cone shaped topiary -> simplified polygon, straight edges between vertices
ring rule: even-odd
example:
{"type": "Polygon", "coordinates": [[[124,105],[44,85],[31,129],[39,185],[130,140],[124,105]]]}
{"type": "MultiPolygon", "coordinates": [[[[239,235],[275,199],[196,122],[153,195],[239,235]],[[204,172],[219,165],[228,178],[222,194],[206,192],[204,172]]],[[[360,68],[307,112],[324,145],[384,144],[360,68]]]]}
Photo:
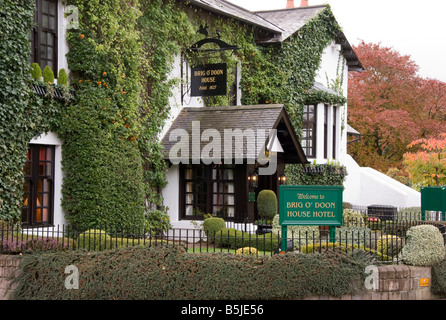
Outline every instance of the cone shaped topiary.
{"type": "Polygon", "coordinates": [[[53,84],[54,82],[54,74],[52,70],[49,66],[46,66],[43,71],[43,78],[45,83],[53,84]]]}
{"type": "Polygon", "coordinates": [[[277,213],[277,198],[275,193],[271,190],[266,189],[261,191],[260,191],[258,195],[257,202],[258,213],[261,219],[270,220],[272,220],[277,213]]]}
{"type": "Polygon", "coordinates": [[[40,67],[38,63],[33,63],[31,66],[31,70],[30,70],[32,78],[37,81],[39,81],[40,80],[42,76],[42,72],[40,67]]]}
{"type": "Polygon", "coordinates": [[[62,68],[63,69],[60,69],[58,74],[57,83],[60,85],[64,85],[65,87],[68,83],[68,77],[66,72],[64,68],[62,68]]]}

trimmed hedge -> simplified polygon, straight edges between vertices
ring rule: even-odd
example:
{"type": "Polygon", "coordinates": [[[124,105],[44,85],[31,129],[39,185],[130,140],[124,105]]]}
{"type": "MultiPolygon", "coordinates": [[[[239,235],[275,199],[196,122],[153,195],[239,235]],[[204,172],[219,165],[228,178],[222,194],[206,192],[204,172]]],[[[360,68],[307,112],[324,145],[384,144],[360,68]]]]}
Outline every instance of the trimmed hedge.
{"type": "Polygon", "coordinates": [[[196,255],[185,253],[181,247],[136,247],[98,252],[74,251],[25,255],[21,268],[21,275],[15,282],[16,288],[11,299],[92,300],[137,300],[141,299],[156,300],[212,300],[295,299],[313,294],[337,296],[355,293],[355,280],[362,280],[363,268],[349,257],[340,253],[328,252],[323,254],[305,255],[288,254],[257,258],[251,256],[222,253],[196,255]],[[64,285],[66,279],[65,268],[71,265],[77,266],[79,274],[79,290],[67,290],[64,285]]]}
{"type": "Polygon", "coordinates": [[[215,233],[215,235],[212,239],[216,244],[218,246],[234,249],[238,249],[244,247],[251,247],[255,248],[259,251],[275,251],[279,246],[279,239],[276,234],[272,233],[268,233],[260,235],[255,235],[245,232],[231,228],[225,228],[215,233]]]}

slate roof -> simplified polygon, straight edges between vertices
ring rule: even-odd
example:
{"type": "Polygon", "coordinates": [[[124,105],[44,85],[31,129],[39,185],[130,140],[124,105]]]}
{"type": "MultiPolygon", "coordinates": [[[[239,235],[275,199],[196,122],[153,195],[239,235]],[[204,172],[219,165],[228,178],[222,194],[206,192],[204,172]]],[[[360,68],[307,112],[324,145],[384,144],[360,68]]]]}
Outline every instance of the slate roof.
{"type": "MultiPolygon", "coordinates": [[[[300,7],[285,9],[255,12],[257,15],[271,22],[280,27],[284,31],[280,34],[264,43],[279,42],[283,42],[303,27],[307,22],[318,14],[328,6],[326,5],[320,5],[316,6],[300,7]]],[[[347,62],[349,71],[361,71],[365,70],[343,32],[339,32],[337,36],[336,43],[341,45],[342,52],[347,62]]]]}
{"type": "Polygon", "coordinates": [[[197,159],[202,158],[201,152],[205,146],[209,144],[212,140],[206,141],[200,141],[200,148],[192,147],[193,140],[192,129],[196,128],[198,133],[198,128],[201,135],[206,129],[212,129],[217,130],[220,135],[221,141],[221,155],[223,159],[226,151],[224,145],[225,129],[235,138],[241,138],[248,133],[253,132],[255,139],[246,139],[243,145],[242,154],[237,153],[235,140],[231,143],[233,149],[229,150],[232,159],[255,159],[262,153],[263,154],[264,147],[271,129],[277,129],[277,136],[290,162],[306,163],[307,160],[297,137],[291,125],[287,114],[283,105],[256,105],[254,106],[218,107],[205,107],[201,108],[193,107],[183,108],[161,141],[164,148],[164,157],[168,160],[170,149],[180,141],[179,137],[171,136],[171,133],[176,129],[182,129],[186,130],[189,136],[188,146],[190,154],[189,159],[197,159]]]}
{"type": "Polygon", "coordinates": [[[327,7],[326,5],[320,5],[318,6],[313,6],[292,8],[266,11],[262,11],[256,12],[257,15],[274,24],[280,27],[284,31],[279,35],[267,42],[282,42],[291,36],[306,24],[306,22],[317,15],[321,11],[327,7]]]}
{"type": "Polygon", "coordinates": [[[223,0],[187,0],[190,4],[218,14],[239,20],[244,22],[261,28],[273,33],[281,33],[283,30],[269,21],[265,20],[260,16],[252,12],[231,3],[223,0]]]}

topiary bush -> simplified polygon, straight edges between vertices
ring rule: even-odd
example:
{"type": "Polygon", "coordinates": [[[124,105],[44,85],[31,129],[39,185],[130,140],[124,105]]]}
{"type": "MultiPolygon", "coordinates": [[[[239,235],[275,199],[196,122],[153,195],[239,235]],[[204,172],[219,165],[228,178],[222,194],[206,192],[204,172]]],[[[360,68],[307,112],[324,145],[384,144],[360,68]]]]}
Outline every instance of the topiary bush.
{"type": "Polygon", "coordinates": [[[53,71],[49,66],[45,66],[44,70],[43,71],[43,79],[45,83],[53,84],[54,82],[54,75],[53,71]]]}
{"type": "Polygon", "coordinates": [[[112,242],[111,238],[105,231],[97,229],[89,229],[79,235],[76,242],[77,248],[81,249],[85,249],[95,251],[101,251],[112,246],[112,242]]]}
{"type": "Polygon", "coordinates": [[[64,85],[65,87],[68,83],[68,76],[64,68],[63,68],[61,69],[60,69],[58,74],[57,83],[60,85],[64,85]]]}
{"type": "Polygon", "coordinates": [[[276,195],[274,191],[265,189],[265,190],[260,191],[257,198],[257,205],[259,217],[262,219],[268,220],[272,220],[277,213],[277,199],[276,195]]]}
{"type": "Polygon", "coordinates": [[[258,251],[257,250],[256,248],[250,247],[245,247],[238,249],[236,252],[236,254],[241,255],[249,255],[256,256],[258,251]]]}
{"type": "Polygon", "coordinates": [[[204,220],[202,227],[208,237],[214,237],[215,234],[219,231],[225,228],[226,226],[225,222],[223,218],[215,217],[211,217],[204,220]]]}
{"type": "Polygon", "coordinates": [[[30,70],[32,78],[37,81],[41,81],[40,80],[42,76],[42,71],[38,63],[33,63],[31,66],[31,70],[30,70]]]}
{"type": "Polygon", "coordinates": [[[422,225],[416,226],[410,228],[406,235],[406,244],[401,251],[401,259],[405,264],[419,266],[431,266],[439,262],[445,258],[445,250],[443,237],[437,227],[431,225],[422,225]]]}

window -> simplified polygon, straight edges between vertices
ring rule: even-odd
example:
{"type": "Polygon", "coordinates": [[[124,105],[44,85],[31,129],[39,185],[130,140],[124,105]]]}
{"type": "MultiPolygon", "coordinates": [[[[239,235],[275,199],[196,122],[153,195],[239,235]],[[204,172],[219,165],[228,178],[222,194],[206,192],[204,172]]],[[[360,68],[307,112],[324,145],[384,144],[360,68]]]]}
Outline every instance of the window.
{"type": "Polygon", "coordinates": [[[34,19],[35,23],[31,35],[31,63],[37,62],[43,70],[45,66],[51,67],[53,71],[57,72],[57,0],[36,0],[36,9],[34,19]]]}
{"type": "Polygon", "coordinates": [[[183,218],[196,218],[201,216],[205,213],[211,213],[220,217],[231,218],[235,217],[234,171],[234,166],[222,165],[189,165],[184,167],[184,207],[183,218]]]}
{"type": "Polygon", "coordinates": [[[316,153],[316,105],[309,105],[304,107],[303,131],[302,146],[305,153],[307,157],[315,157],[316,153]]]}
{"type": "Polygon", "coordinates": [[[27,160],[25,166],[25,176],[22,215],[22,224],[25,226],[42,226],[52,224],[53,216],[54,173],[54,146],[36,145],[30,145],[27,155],[27,160]]]}

